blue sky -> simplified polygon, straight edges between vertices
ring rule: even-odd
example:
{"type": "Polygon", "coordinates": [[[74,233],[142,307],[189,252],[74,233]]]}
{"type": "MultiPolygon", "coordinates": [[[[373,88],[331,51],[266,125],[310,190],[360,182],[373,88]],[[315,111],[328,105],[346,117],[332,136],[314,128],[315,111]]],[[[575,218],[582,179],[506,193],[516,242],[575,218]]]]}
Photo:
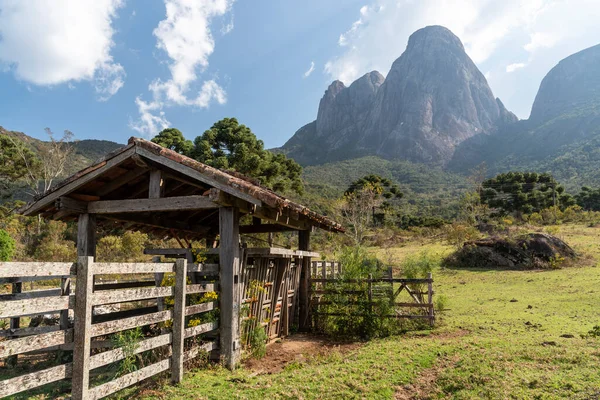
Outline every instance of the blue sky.
{"type": "Polygon", "coordinates": [[[269,147],[280,146],[301,126],[315,119],[319,100],[331,81],[338,78],[347,83],[374,68],[386,75],[392,62],[403,52],[410,32],[430,24],[446,25],[463,40],[466,49],[488,79],[495,95],[520,117],[526,119],[541,79],[563,57],[600,42],[600,2],[593,0],[509,0],[502,2],[490,0],[307,0],[301,1],[233,0],[29,0],[0,0],[0,125],[43,139],[45,126],[57,132],[72,130],[78,139],[99,138],[125,143],[129,136],[150,137],[164,126],[176,126],[191,140],[222,117],[236,117],[251,128],[269,147]]]}

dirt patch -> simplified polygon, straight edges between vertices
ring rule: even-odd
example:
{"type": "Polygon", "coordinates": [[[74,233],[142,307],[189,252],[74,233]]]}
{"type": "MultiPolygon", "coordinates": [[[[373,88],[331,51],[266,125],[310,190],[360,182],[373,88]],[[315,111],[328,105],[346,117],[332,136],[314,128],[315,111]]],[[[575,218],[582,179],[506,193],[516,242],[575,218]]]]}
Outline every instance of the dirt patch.
{"type": "Polygon", "coordinates": [[[359,342],[335,342],[325,337],[305,334],[297,334],[272,343],[267,346],[267,352],[265,357],[259,360],[251,359],[244,361],[245,368],[252,371],[256,374],[271,374],[280,372],[288,365],[294,362],[303,363],[319,357],[327,356],[335,352],[346,353],[357,349],[363,345],[359,342]]]}
{"type": "Polygon", "coordinates": [[[438,397],[440,391],[436,384],[439,375],[446,369],[453,368],[458,360],[458,356],[451,358],[442,358],[431,368],[424,370],[419,376],[415,383],[402,386],[397,388],[394,399],[399,400],[419,400],[432,399],[438,397]]]}

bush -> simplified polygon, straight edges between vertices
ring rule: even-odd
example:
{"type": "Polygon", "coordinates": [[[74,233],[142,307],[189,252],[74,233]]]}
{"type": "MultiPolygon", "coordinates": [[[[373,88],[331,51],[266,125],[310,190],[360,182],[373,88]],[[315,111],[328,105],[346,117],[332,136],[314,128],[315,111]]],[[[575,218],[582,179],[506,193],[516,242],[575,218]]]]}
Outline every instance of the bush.
{"type": "Polygon", "coordinates": [[[446,227],[446,238],[448,243],[458,248],[462,247],[465,242],[471,240],[477,239],[479,236],[479,231],[475,228],[471,226],[458,223],[454,223],[446,227]]]}
{"type": "Polygon", "coordinates": [[[15,247],[15,240],[4,230],[0,229],[0,261],[10,261],[14,255],[15,247]]]}
{"type": "Polygon", "coordinates": [[[381,262],[368,254],[360,247],[345,248],[339,258],[340,262],[344,267],[340,280],[334,283],[327,284],[326,289],[330,292],[323,296],[322,300],[327,303],[319,308],[320,312],[335,314],[333,315],[319,316],[319,326],[326,334],[346,338],[359,338],[366,339],[387,336],[399,331],[399,326],[396,320],[384,317],[391,314],[393,310],[389,285],[373,282],[371,288],[373,293],[379,293],[369,298],[369,275],[374,279],[382,278],[386,270],[381,262]]]}

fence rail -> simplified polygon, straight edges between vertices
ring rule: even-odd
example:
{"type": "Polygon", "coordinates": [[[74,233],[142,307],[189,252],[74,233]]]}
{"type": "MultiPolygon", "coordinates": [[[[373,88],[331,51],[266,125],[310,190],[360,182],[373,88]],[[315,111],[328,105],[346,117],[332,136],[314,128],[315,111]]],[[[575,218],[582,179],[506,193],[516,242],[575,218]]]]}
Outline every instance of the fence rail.
{"type": "Polygon", "coordinates": [[[313,329],[320,329],[323,317],[358,316],[367,315],[354,311],[355,306],[365,306],[369,308],[378,304],[377,299],[383,299],[393,307],[393,314],[379,316],[385,318],[427,320],[432,327],[435,322],[435,313],[433,301],[433,280],[431,272],[427,278],[394,278],[391,273],[391,269],[388,270],[388,277],[381,278],[345,279],[341,278],[341,267],[334,262],[312,262],[310,286],[311,300],[311,314],[313,318],[313,329]],[[347,313],[327,311],[328,306],[334,305],[348,307],[347,313]],[[336,300],[331,300],[330,296],[336,296],[336,300]],[[403,300],[398,298],[404,296],[403,300]]]}
{"type": "Polygon", "coordinates": [[[218,350],[218,338],[198,345],[198,336],[208,334],[214,337],[219,331],[219,323],[215,321],[188,326],[191,317],[209,312],[218,308],[218,303],[214,301],[192,304],[190,296],[219,290],[219,284],[210,279],[217,279],[219,271],[218,264],[189,264],[183,259],[168,263],[95,263],[92,257],[80,257],[77,263],[0,263],[0,283],[12,285],[12,293],[0,295],[0,320],[11,319],[10,329],[0,330],[0,359],[13,362],[18,357],[41,351],[73,350],[73,361],[6,379],[0,382],[0,398],[37,388],[50,383],[66,379],[72,380],[71,392],[74,399],[100,399],[157,374],[170,370],[173,382],[181,381],[185,363],[204,353],[218,350]],[[164,347],[163,359],[135,371],[95,386],[90,383],[90,372],[123,360],[133,350],[115,346],[110,336],[115,333],[162,323],[162,329],[152,331],[134,345],[133,355],[164,347]],[[19,327],[24,317],[46,313],[63,315],[54,326],[19,327]],[[45,281],[50,280],[61,287],[49,289],[24,291],[22,282],[45,281]],[[108,283],[95,283],[100,275],[128,276],[128,281],[119,283],[118,278],[108,283]],[[94,311],[106,305],[120,306],[106,314],[94,315],[94,311]],[[174,274],[174,286],[162,286],[164,273],[174,274]],[[187,282],[188,273],[203,277],[205,281],[187,282]],[[171,298],[172,310],[165,307],[164,298],[171,298]],[[71,293],[70,282],[75,277],[75,294],[71,293]],[[148,275],[161,276],[153,281],[148,280],[148,275]],[[121,305],[127,305],[128,309],[122,310],[121,305]],[[73,318],[74,326],[69,317],[69,312],[73,318]]]}

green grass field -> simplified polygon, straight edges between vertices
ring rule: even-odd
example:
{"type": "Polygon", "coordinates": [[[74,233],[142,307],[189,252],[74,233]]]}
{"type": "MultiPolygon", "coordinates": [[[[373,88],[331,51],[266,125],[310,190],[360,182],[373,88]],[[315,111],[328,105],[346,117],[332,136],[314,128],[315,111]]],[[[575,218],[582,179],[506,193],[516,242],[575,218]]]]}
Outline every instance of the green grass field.
{"type": "MultiPolygon", "coordinates": [[[[442,398],[471,399],[595,399],[600,397],[600,338],[585,337],[594,325],[600,325],[600,269],[595,261],[592,265],[545,271],[493,271],[435,270],[434,274],[436,295],[447,297],[447,310],[440,315],[439,325],[433,332],[420,332],[370,341],[348,353],[334,353],[290,364],[281,373],[256,375],[244,369],[231,373],[219,367],[189,373],[182,384],[145,392],[141,397],[148,399],[220,399],[224,398],[259,399],[339,399],[442,398]]],[[[562,226],[558,234],[578,251],[597,258],[600,254],[597,229],[578,226],[562,226]]],[[[425,250],[446,253],[452,249],[438,243],[413,243],[402,247],[386,250],[374,249],[382,258],[391,257],[400,260],[407,255],[425,250]]]]}

